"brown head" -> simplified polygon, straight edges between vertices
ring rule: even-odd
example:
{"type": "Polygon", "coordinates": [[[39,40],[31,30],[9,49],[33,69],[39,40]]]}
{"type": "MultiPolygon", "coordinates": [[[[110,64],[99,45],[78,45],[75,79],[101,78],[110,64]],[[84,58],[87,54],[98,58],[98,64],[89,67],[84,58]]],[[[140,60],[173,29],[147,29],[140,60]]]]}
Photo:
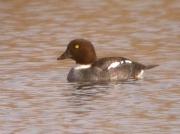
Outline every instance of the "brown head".
{"type": "Polygon", "coordinates": [[[61,56],[56,59],[60,60],[67,59],[71,59],[75,60],[77,64],[90,64],[94,62],[95,60],[96,62],[96,55],[95,50],[92,43],[90,41],[83,39],[74,39],[76,40],[72,40],[68,45],[66,50],[61,56]]]}

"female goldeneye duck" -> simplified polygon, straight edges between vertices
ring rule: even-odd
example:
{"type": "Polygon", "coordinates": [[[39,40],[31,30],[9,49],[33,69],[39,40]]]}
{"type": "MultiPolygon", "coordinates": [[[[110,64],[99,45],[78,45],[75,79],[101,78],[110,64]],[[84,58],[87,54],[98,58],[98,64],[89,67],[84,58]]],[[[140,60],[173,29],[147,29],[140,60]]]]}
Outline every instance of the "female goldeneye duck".
{"type": "Polygon", "coordinates": [[[75,60],[77,64],[77,66],[73,67],[70,71],[67,77],[67,80],[71,82],[80,81],[87,81],[85,82],[92,81],[115,81],[119,80],[122,81],[130,79],[139,79],[143,78],[144,69],[145,70],[150,69],[159,65],[150,65],[146,66],[137,62],[132,61],[129,59],[122,57],[108,57],[97,59],[96,55],[95,50],[92,43],[90,41],[83,39],[76,39],[71,41],[68,45],[66,50],[61,56],[57,58],[58,60],[69,59],[69,58],[75,60]]]}

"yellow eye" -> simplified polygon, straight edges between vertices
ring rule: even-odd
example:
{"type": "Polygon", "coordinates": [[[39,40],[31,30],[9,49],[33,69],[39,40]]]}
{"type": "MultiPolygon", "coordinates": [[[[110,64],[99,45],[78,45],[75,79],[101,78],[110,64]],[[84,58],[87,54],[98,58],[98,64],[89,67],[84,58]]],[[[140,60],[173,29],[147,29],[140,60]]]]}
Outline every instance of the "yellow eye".
{"type": "Polygon", "coordinates": [[[77,45],[76,43],[75,48],[78,49],[79,47],[78,43],[77,45]]]}

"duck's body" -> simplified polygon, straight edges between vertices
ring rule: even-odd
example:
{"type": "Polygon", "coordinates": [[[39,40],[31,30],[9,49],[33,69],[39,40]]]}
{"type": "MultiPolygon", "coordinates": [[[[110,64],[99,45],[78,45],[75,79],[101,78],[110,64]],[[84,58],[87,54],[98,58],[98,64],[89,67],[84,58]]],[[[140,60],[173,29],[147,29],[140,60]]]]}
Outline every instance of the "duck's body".
{"type": "Polygon", "coordinates": [[[71,82],[78,81],[82,82],[83,81],[115,81],[120,80],[122,81],[130,79],[139,79],[143,78],[143,76],[144,70],[152,68],[158,65],[152,65],[146,66],[142,64],[132,61],[126,58],[120,57],[107,57],[99,59],[96,58],[96,54],[93,45],[89,41],[82,39],[77,39],[70,42],[66,50],[58,59],[59,60],[70,58],[74,60],[75,60],[78,65],[77,66],[72,68],[69,73],[67,79],[71,82]]]}

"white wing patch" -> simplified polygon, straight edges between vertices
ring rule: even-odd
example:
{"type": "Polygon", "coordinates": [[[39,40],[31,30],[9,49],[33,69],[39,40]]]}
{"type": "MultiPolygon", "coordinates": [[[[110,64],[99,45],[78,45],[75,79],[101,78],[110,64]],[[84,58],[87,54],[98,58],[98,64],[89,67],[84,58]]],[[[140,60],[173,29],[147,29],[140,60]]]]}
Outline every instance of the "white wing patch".
{"type": "Polygon", "coordinates": [[[133,62],[129,60],[123,60],[119,62],[114,62],[111,64],[110,65],[108,68],[108,70],[112,68],[115,68],[121,64],[127,63],[131,64],[133,62]]]}
{"type": "Polygon", "coordinates": [[[125,62],[123,60],[119,63],[123,64],[125,62]]]}
{"type": "Polygon", "coordinates": [[[129,60],[125,60],[125,63],[131,63],[133,62],[129,60]]]}
{"type": "Polygon", "coordinates": [[[91,65],[89,64],[87,65],[79,65],[74,68],[76,70],[86,69],[91,67],[91,65]]]}
{"type": "Polygon", "coordinates": [[[112,68],[117,68],[115,67],[119,66],[120,62],[114,62],[111,64],[110,65],[108,68],[108,70],[112,68]]]}

